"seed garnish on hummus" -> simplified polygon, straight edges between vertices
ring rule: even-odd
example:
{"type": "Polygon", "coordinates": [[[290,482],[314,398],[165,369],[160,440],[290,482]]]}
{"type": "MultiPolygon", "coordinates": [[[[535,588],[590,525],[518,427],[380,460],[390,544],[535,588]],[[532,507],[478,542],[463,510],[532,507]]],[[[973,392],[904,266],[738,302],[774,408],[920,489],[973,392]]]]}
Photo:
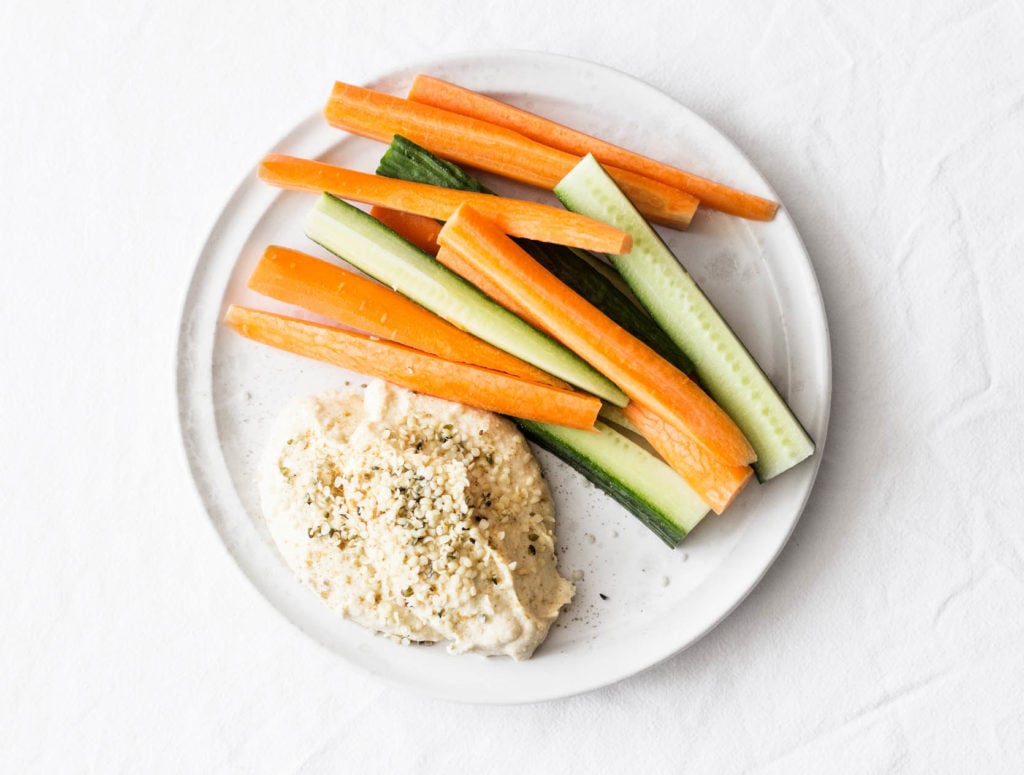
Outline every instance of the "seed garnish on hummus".
{"type": "Polygon", "coordinates": [[[528,658],[546,636],[550,626],[574,592],[572,584],[557,573],[554,541],[554,511],[546,483],[528,445],[512,423],[497,415],[417,394],[375,380],[362,394],[335,389],[293,403],[278,421],[260,471],[261,502],[268,527],[287,563],[333,610],[367,628],[405,642],[448,642],[449,651],[528,658]]]}

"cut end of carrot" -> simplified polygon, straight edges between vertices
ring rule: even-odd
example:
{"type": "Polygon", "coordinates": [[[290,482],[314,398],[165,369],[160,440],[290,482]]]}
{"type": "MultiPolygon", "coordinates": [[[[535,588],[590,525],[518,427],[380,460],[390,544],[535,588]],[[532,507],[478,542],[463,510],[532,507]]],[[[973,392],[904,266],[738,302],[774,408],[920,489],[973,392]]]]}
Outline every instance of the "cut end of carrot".
{"type": "Polygon", "coordinates": [[[623,255],[630,252],[632,248],[632,236],[627,233],[623,233],[623,235],[615,250],[611,251],[611,254],[616,255],[623,255]]]}
{"type": "Polygon", "coordinates": [[[675,229],[684,230],[689,227],[700,203],[698,198],[683,190],[627,170],[608,165],[602,165],[638,210],[652,222],[675,229]]]}
{"type": "Polygon", "coordinates": [[[240,333],[245,334],[244,328],[246,324],[246,308],[231,303],[225,312],[224,317],[224,323],[240,333]]]}
{"type": "Polygon", "coordinates": [[[260,162],[257,168],[257,175],[263,181],[277,187],[299,190],[315,191],[322,190],[315,186],[308,185],[309,179],[301,180],[295,175],[294,171],[297,165],[305,160],[283,154],[267,154],[260,162]]]}
{"type": "Polygon", "coordinates": [[[272,153],[266,155],[261,159],[258,169],[261,178],[264,174],[268,174],[274,169],[277,164],[291,160],[293,157],[284,154],[272,153]]]}
{"type": "Polygon", "coordinates": [[[773,220],[776,215],[779,208],[779,203],[765,199],[760,199],[761,203],[753,213],[747,217],[755,220],[768,221],[773,220]]]}

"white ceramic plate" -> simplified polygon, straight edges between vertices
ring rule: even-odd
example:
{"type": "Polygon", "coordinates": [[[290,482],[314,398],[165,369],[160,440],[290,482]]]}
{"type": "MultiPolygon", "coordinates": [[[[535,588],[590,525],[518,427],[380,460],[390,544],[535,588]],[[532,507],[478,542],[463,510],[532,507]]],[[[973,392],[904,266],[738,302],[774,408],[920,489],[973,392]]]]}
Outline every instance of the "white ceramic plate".
{"type": "MultiPolygon", "coordinates": [[[[701,211],[688,233],[662,231],[667,241],[758,359],[819,444],[817,456],[768,484],[749,486],[725,515],[706,519],[677,550],[671,550],[620,507],[547,452],[538,453],[556,499],[560,566],[564,574],[582,573],[575,598],[531,661],[449,655],[441,646],[402,647],[338,619],[295,579],[277,552],[259,514],[254,469],[272,419],[289,399],[349,380],[357,384],[365,379],[247,341],[218,324],[228,302],[272,308],[276,306],[246,290],[244,282],[265,246],[274,242],[328,257],[302,234],[302,218],[315,199],[309,195],[273,190],[250,173],[227,204],[198,261],[182,317],[178,350],[179,413],[185,449],[199,493],[229,552],[261,593],[290,621],[333,652],[383,678],[437,697],[473,702],[500,703],[538,701],[586,691],[628,677],[687,647],[717,624],[751,591],[785,544],[811,491],[826,431],[830,397],[830,359],[826,319],[810,261],[785,208],[771,223],[757,223],[701,211]]],[[[403,95],[414,73],[425,71],[490,94],[699,173],[775,199],[772,189],[727,138],[666,95],[624,74],[591,63],[549,55],[504,52],[447,58],[402,69],[368,84],[373,88],[403,95]]],[[[329,128],[316,111],[272,150],[372,170],[385,147],[329,128]]],[[[549,195],[505,185],[502,190],[541,199],[549,195]]],[[[325,76],[325,99],[332,82],[325,76]]]]}

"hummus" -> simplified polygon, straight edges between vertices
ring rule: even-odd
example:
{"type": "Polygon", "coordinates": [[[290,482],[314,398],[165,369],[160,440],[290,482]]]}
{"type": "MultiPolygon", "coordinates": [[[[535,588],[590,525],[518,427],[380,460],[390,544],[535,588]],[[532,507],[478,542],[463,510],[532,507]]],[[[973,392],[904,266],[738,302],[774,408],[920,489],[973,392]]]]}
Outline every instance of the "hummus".
{"type": "Polygon", "coordinates": [[[556,569],[553,503],[538,465],[521,434],[510,421],[493,414],[402,390],[377,380],[363,393],[328,391],[292,404],[279,420],[260,472],[261,503],[269,529],[288,564],[333,610],[367,628],[405,642],[449,642],[449,651],[529,658],[575,589],[556,569]]]}

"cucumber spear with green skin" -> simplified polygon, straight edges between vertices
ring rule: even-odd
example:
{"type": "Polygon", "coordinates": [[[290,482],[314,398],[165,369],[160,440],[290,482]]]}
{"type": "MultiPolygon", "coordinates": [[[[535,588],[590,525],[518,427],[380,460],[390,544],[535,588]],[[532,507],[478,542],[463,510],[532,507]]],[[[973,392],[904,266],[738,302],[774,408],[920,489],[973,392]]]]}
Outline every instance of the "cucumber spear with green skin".
{"type": "Polygon", "coordinates": [[[766,482],[814,454],[814,443],[752,356],[656,232],[631,203],[593,156],[587,156],[555,187],[554,192],[567,208],[617,227],[634,237],[631,251],[621,256],[609,256],[612,262],[657,323],[692,360],[703,387],[733,419],[751,443],[759,459],[752,464],[759,480],[766,482]]]}

